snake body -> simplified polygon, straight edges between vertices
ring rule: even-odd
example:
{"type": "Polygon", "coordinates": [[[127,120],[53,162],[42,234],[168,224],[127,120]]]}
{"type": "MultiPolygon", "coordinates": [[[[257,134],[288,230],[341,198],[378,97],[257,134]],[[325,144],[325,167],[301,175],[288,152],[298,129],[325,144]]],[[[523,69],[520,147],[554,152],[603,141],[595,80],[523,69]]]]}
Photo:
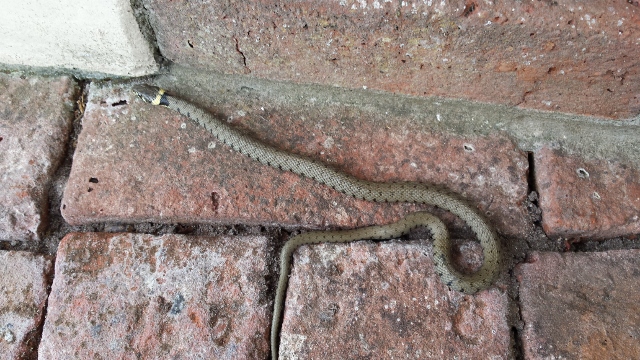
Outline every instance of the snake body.
{"type": "Polygon", "coordinates": [[[280,256],[280,275],[275,296],[271,336],[272,359],[277,359],[278,340],[292,256],[293,252],[301,245],[328,242],[347,242],[365,239],[388,239],[398,237],[419,226],[429,227],[433,237],[433,256],[436,272],[447,286],[461,292],[472,294],[491,285],[499,273],[500,267],[500,251],[496,234],[483,217],[458,197],[426,184],[412,182],[390,183],[383,183],[361,180],[302,156],[281,151],[249,137],[195,105],[167,94],[163,89],[148,85],[137,85],[132,88],[141,99],[154,105],[163,105],[191,119],[213,134],[217,139],[237,151],[263,164],[311,178],[340,192],[358,199],[379,202],[404,202],[430,204],[453,213],[465,222],[475,234],[483,249],[484,261],[480,269],[472,274],[464,274],[456,270],[452,265],[449,236],[445,226],[439,219],[432,215],[424,212],[413,213],[396,223],[380,226],[372,226],[350,230],[328,231],[313,231],[294,236],[285,243],[280,256]]]}

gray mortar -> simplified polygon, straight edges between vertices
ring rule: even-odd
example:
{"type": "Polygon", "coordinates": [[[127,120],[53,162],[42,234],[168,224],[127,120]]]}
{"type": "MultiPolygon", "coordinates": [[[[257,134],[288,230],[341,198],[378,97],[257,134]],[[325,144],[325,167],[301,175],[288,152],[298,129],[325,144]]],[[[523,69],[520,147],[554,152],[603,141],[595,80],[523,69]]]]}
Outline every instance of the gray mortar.
{"type": "Polygon", "coordinates": [[[290,108],[304,108],[329,109],[337,107],[354,108],[370,115],[371,121],[382,125],[387,121],[383,113],[408,120],[429,130],[453,133],[465,136],[505,133],[513,139],[521,150],[528,152],[537,150],[544,146],[562,150],[568,154],[576,154],[586,159],[602,159],[618,161],[640,167],[640,148],[638,144],[640,137],[640,116],[633,119],[617,120],[516,108],[508,106],[432,97],[422,98],[373,90],[347,89],[337,87],[279,82],[240,75],[229,75],[200,71],[176,65],[172,65],[156,78],[156,84],[197,103],[208,105],[237,101],[238,93],[241,89],[253,96],[268,100],[270,104],[290,108]]]}
{"type": "Polygon", "coordinates": [[[42,67],[22,65],[8,64],[0,63],[0,72],[8,74],[17,73],[28,76],[32,75],[35,76],[72,76],[77,79],[95,79],[99,80],[116,79],[129,79],[128,77],[120,76],[114,76],[116,75],[101,72],[82,70],[74,68],[74,69],[55,67],[42,67]]]}

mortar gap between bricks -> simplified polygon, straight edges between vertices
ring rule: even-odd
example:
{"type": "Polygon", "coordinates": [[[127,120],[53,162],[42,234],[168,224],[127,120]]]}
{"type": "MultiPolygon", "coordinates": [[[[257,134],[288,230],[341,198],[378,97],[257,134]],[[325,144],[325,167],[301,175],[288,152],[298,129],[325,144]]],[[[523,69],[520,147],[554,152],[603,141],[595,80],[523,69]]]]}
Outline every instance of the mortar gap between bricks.
{"type": "Polygon", "coordinates": [[[535,159],[534,152],[527,152],[528,167],[527,176],[527,206],[528,210],[531,220],[536,227],[542,228],[542,212],[539,206],[539,194],[536,183],[536,176],[535,159]]]}
{"type": "Polygon", "coordinates": [[[162,54],[158,45],[157,37],[154,29],[149,19],[149,11],[144,4],[142,0],[130,0],[131,9],[133,10],[134,17],[142,34],[151,48],[155,60],[161,67],[170,62],[162,54]]]}
{"type": "Polygon", "coordinates": [[[519,360],[523,360],[525,359],[524,355],[524,351],[521,338],[520,339],[521,333],[522,331],[517,328],[516,326],[512,326],[511,329],[511,334],[513,342],[513,353],[514,359],[519,360]]]}
{"type": "Polygon", "coordinates": [[[628,234],[630,235],[616,237],[608,239],[581,239],[575,242],[570,242],[570,252],[600,252],[612,250],[625,250],[640,249],[640,234],[628,234]]]}
{"type": "Polygon", "coordinates": [[[54,267],[56,262],[56,256],[50,256],[50,261],[54,264],[49,272],[45,274],[45,281],[47,285],[46,289],[47,295],[44,301],[44,305],[40,314],[40,325],[31,332],[24,343],[27,345],[27,355],[24,359],[38,360],[38,349],[41,342],[48,309],[48,302],[50,294],[51,294],[55,271],[54,267]],[[34,344],[29,345],[30,341],[34,344]]]}
{"type": "MultiPolygon", "coordinates": [[[[516,280],[509,291],[512,309],[511,310],[511,332],[513,351],[513,355],[516,360],[525,360],[524,352],[524,348],[522,340],[522,336],[525,324],[522,319],[521,306],[521,302],[519,296],[519,284],[516,280]]],[[[511,277],[515,278],[512,268],[509,272],[511,277]]]]}
{"type": "Polygon", "coordinates": [[[537,192],[536,182],[535,169],[535,165],[534,152],[527,152],[528,166],[527,182],[528,186],[528,192],[530,193],[535,191],[537,192]]]}
{"type": "Polygon", "coordinates": [[[74,97],[73,119],[70,132],[67,139],[67,143],[59,163],[52,176],[51,183],[47,185],[47,190],[48,194],[47,225],[41,240],[30,251],[41,254],[55,255],[60,240],[70,232],[77,231],[77,228],[69,226],[61,215],[62,196],[71,171],[71,167],[77,143],[77,139],[81,131],[82,125],[82,118],[86,109],[88,90],[91,80],[83,80],[73,77],[78,89],[74,97]]]}
{"type": "MultiPolygon", "coordinates": [[[[507,314],[507,320],[510,327],[512,357],[517,360],[525,360],[525,355],[524,346],[522,340],[522,336],[525,326],[522,317],[522,313],[520,295],[520,283],[517,279],[516,272],[516,265],[526,262],[531,251],[537,251],[531,246],[536,243],[527,241],[527,245],[528,249],[521,252],[519,257],[516,253],[512,253],[512,261],[509,265],[507,271],[509,279],[507,292],[509,299],[509,310],[507,314]]],[[[535,228],[540,228],[537,224],[535,228]]],[[[536,236],[532,234],[531,236],[536,236]]]]}

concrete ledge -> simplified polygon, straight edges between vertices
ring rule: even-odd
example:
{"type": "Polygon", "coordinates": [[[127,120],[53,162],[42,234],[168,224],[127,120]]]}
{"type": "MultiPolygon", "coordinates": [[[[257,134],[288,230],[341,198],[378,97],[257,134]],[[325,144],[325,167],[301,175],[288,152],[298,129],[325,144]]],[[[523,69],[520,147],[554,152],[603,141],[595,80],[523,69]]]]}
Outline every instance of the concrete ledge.
{"type": "Polygon", "coordinates": [[[20,65],[40,67],[60,67],[72,70],[89,72],[93,76],[98,73],[120,76],[140,76],[154,73],[158,68],[153,57],[150,45],[146,42],[139,29],[128,0],[113,0],[101,1],[93,0],[78,2],[72,0],[50,1],[34,0],[28,1],[8,0],[3,3],[3,10],[0,14],[0,63],[9,64],[3,68],[10,68],[20,65]]]}

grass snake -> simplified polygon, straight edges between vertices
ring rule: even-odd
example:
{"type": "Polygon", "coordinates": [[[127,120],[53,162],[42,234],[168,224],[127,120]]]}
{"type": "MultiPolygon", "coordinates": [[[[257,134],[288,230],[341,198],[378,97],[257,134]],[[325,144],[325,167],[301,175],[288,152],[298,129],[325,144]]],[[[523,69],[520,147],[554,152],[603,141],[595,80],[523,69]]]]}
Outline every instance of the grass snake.
{"type": "Polygon", "coordinates": [[[484,262],[478,271],[471,274],[461,273],[453,267],[450,255],[451,242],[445,226],[437,217],[425,212],[412,213],[396,223],[348,230],[324,231],[311,231],[293,237],[286,242],[280,255],[280,274],[275,297],[271,330],[271,350],[273,359],[277,359],[279,335],[292,256],[293,252],[301,245],[328,242],[347,242],[366,239],[388,239],[400,237],[416,227],[423,226],[429,228],[434,240],[433,247],[433,259],[436,271],[444,284],[457,291],[472,294],[491,285],[499,273],[500,267],[500,251],[497,235],[482,216],[462,199],[437,187],[415,182],[384,183],[361,180],[336,170],[328,166],[300,155],[285,152],[267,145],[244,134],[200,108],[186,101],[167,94],[164,89],[144,84],[133,86],[134,92],[145,102],[155,105],[162,105],[187,117],[202,126],[211,133],[220,141],[237,151],[263,164],[313,179],[342,193],[358,199],[379,202],[398,202],[419,203],[433,205],[450,212],[464,221],[475,234],[483,249],[484,262]]]}

